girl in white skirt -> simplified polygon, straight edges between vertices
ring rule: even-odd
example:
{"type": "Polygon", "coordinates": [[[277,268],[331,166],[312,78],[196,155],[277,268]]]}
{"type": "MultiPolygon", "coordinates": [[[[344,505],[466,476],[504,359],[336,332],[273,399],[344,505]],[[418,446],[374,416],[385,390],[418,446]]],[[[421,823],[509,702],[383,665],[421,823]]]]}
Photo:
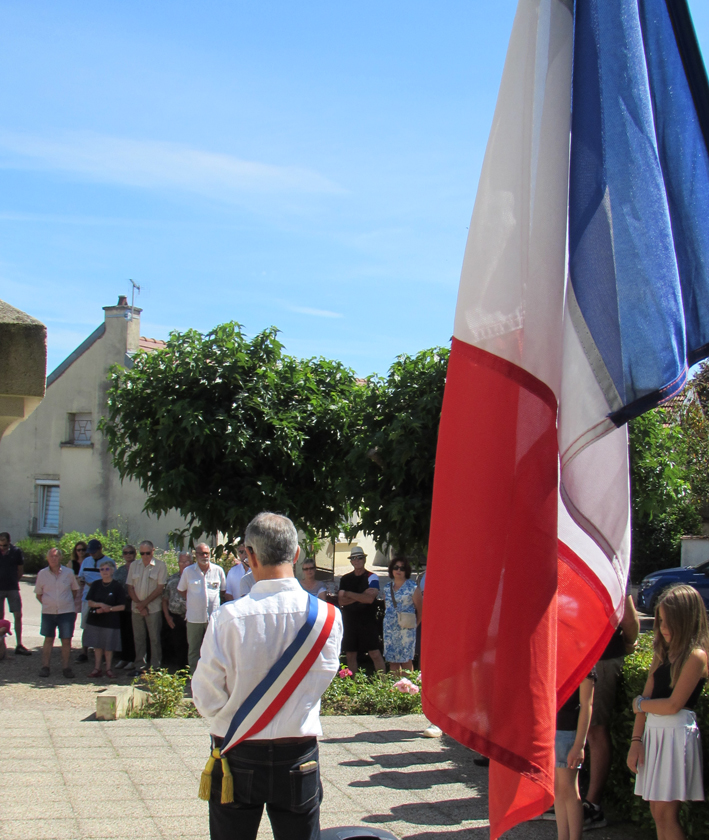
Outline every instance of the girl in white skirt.
{"type": "Polygon", "coordinates": [[[630,769],[637,774],[635,793],[649,801],[659,840],[681,840],[686,837],[679,824],[679,809],[683,801],[704,799],[700,734],[693,711],[708,674],[709,629],[706,611],[702,598],[696,590],[686,585],[677,585],[668,590],[660,599],[655,610],[654,635],[654,656],[643,694],[632,701],[636,717],[627,763],[630,769]]]}

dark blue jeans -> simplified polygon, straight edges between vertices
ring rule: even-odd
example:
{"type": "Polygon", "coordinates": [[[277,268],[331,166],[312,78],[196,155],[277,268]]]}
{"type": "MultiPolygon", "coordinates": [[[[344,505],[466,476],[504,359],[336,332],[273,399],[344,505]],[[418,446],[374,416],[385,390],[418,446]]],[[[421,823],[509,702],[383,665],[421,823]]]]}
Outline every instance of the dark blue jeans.
{"type": "Polygon", "coordinates": [[[220,761],[214,765],[209,806],[210,836],[212,840],[255,840],[265,804],[275,840],[318,840],[320,835],[319,814],[322,792],[320,778],[317,740],[313,738],[301,743],[282,744],[271,741],[244,741],[228,752],[227,758],[234,782],[234,804],[221,805],[221,790],[222,774],[220,761]]]}

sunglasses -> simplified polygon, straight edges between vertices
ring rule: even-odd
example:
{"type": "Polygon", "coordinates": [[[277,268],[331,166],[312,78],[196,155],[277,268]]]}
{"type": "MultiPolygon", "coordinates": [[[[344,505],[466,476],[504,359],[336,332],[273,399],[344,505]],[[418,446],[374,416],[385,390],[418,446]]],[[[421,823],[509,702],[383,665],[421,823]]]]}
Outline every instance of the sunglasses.
{"type": "Polygon", "coordinates": [[[152,554],[154,552],[152,551],[141,551],[140,554],[142,556],[148,556],[152,554]]]}
{"type": "Polygon", "coordinates": [[[135,553],[137,552],[128,550],[129,551],[123,551],[122,553],[124,556],[129,555],[135,555],[135,553]]]}
{"type": "Polygon", "coordinates": [[[75,549],[77,553],[86,553],[87,551],[87,549],[83,548],[77,548],[75,549]]]}
{"type": "Polygon", "coordinates": [[[405,567],[403,566],[394,566],[392,567],[393,571],[405,571],[405,567]]]}
{"type": "Polygon", "coordinates": [[[303,571],[314,571],[316,567],[312,566],[303,566],[303,571]]]}

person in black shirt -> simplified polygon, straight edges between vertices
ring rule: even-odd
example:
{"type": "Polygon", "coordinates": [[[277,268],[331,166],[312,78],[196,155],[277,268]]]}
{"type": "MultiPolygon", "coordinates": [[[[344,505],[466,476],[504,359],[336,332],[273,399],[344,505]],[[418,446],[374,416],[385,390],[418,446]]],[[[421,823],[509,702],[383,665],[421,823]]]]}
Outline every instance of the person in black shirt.
{"type": "Polygon", "coordinates": [[[342,610],[344,629],[343,647],[346,653],[348,667],[354,674],[357,669],[357,654],[360,649],[367,650],[377,670],[385,672],[386,668],[379,644],[379,635],[376,617],[376,608],[374,603],[379,594],[379,577],[365,568],[366,555],[361,547],[353,547],[349,558],[354,570],[341,578],[338,594],[338,603],[342,610]]]}
{"type": "Polygon", "coordinates": [[[125,610],[126,594],[122,584],[113,580],[114,564],[109,557],[98,562],[101,579],[92,583],[87,594],[88,612],[84,638],[88,647],[93,647],[95,656],[95,667],[89,676],[93,678],[102,676],[101,664],[104,654],[106,661],[106,676],[113,679],[115,675],[111,668],[114,651],[121,650],[121,612],[125,610]]]}
{"type": "Polygon", "coordinates": [[[559,840],[581,840],[584,823],[584,812],[578,785],[578,774],[584,760],[585,745],[591,718],[596,673],[594,668],[557,713],[555,744],[555,799],[554,806],[559,840]]]}
{"type": "Polygon", "coordinates": [[[9,609],[14,615],[14,627],[17,644],[15,650],[16,655],[30,656],[32,652],[22,645],[22,606],[19,583],[24,571],[24,560],[21,550],[11,544],[9,533],[3,531],[0,535],[0,619],[4,619],[5,600],[7,600],[9,609]]]}

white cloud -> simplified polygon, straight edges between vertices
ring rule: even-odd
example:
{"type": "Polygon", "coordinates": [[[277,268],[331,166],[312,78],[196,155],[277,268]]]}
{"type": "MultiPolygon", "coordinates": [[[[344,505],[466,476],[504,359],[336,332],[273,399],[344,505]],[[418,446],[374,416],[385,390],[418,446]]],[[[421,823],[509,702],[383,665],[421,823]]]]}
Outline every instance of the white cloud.
{"type": "Polygon", "coordinates": [[[343,318],[344,314],[333,311],[307,307],[289,305],[287,308],[291,311],[298,313],[317,317],[330,318],[343,318]]]}
{"type": "Polygon", "coordinates": [[[153,189],[169,188],[196,193],[226,201],[236,200],[247,193],[342,193],[341,188],[316,172],[298,167],[278,166],[240,159],[230,155],[205,151],[174,143],[120,138],[88,132],[73,132],[50,137],[16,133],[0,129],[0,168],[42,170],[68,172],[96,181],[153,189]]]}

